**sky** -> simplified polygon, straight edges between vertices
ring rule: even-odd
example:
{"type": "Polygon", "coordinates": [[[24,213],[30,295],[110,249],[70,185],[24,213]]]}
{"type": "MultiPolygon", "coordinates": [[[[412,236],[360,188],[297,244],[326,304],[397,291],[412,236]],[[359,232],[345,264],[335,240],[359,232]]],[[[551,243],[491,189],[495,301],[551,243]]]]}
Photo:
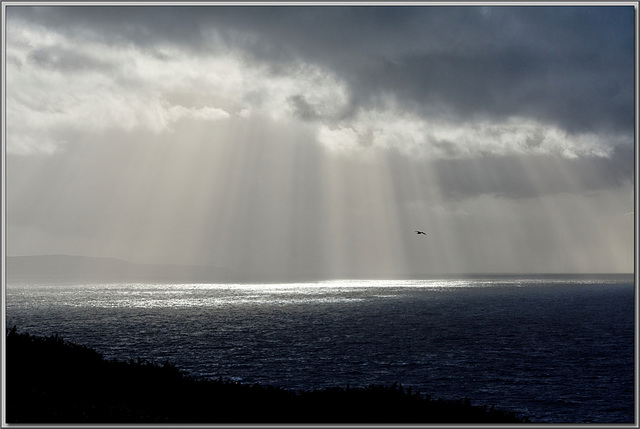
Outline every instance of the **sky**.
{"type": "Polygon", "coordinates": [[[634,6],[593,6],[317,5],[281,6],[21,6],[5,3],[6,129],[6,251],[9,256],[60,254],[119,258],[133,263],[214,265],[261,278],[407,277],[451,273],[547,273],[634,272],[634,6]]]}

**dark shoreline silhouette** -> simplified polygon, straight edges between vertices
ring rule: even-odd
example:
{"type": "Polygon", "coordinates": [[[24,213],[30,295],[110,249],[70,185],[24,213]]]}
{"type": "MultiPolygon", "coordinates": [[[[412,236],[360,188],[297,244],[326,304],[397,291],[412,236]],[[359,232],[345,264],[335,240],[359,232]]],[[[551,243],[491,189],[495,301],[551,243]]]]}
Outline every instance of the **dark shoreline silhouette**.
{"type": "Polygon", "coordinates": [[[472,406],[467,398],[455,401],[432,398],[404,388],[395,382],[392,386],[341,387],[299,392],[271,386],[251,385],[229,380],[197,380],[170,363],[159,364],[139,359],[127,361],[106,360],[96,350],[66,341],[56,335],[42,337],[17,332],[17,327],[7,330],[6,353],[7,377],[7,423],[14,423],[502,423],[522,423],[530,421],[513,413],[485,407],[472,406]]]}

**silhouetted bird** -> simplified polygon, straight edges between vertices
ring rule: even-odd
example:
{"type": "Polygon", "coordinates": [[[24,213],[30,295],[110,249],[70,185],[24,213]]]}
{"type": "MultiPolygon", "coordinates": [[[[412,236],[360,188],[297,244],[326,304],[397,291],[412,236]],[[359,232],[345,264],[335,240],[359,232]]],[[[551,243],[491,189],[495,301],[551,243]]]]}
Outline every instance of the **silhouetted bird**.
{"type": "Polygon", "coordinates": [[[419,235],[422,234],[422,235],[426,235],[426,234],[425,232],[416,230],[415,232],[419,235]]]}

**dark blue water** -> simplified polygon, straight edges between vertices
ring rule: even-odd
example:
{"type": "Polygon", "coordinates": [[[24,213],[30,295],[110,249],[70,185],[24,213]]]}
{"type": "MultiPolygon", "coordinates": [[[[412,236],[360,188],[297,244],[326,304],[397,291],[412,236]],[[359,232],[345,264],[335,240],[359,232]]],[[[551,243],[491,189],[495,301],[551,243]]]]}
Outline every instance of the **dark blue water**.
{"type": "Polygon", "coordinates": [[[334,386],[402,383],[413,390],[448,399],[470,398],[474,405],[491,405],[529,417],[532,422],[571,423],[634,423],[634,286],[632,277],[570,278],[522,278],[502,277],[470,280],[348,281],[290,284],[240,285],[155,285],[133,284],[54,285],[12,284],[7,285],[7,325],[42,336],[57,333],[68,340],[94,347],[108,358],[142,358],[161,362],[168,360],[199,377],[225,377],[301,390],[334,386]]]}

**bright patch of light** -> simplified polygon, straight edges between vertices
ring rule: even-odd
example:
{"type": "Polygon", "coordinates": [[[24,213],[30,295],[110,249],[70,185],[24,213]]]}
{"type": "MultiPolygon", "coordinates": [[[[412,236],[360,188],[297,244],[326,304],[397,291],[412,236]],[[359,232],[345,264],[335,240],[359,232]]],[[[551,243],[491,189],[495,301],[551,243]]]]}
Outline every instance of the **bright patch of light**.
{"type": "MultiPolygon", "coordinates": [[[[34,301],[45,302],[52,299],[63,305],[74,307],[123,308],[182,308],[268,306],[279,306],[325,304],[346,304],[382,298],[389,299],[404,297],[407,289],[428,290],[443,292],[466,288],[528,287],[533,284],[544,285],[549,283],[549,278],[497,278],[408,280],[356,280],[350,279],[303,283],[223,284],[162,284],[128,283],[63,285],[57,284],[10,284],[10,291],[20,291],[11,302],[12,307],[32,306],[34,301]]],[[[552,283],[570,285],[599,284],[598,280],[590,279],[556,278],[552,283]]]]}
{"type": "Polygon", "coordinates": [[[209,107],[197,108],[187,108],[183,106],[178,105],[168,108],[168,117],[172,122],[184,117],[191,117],[197,119],[212,121],[229,118],[231,115],[222,109],[209,107]]]}

